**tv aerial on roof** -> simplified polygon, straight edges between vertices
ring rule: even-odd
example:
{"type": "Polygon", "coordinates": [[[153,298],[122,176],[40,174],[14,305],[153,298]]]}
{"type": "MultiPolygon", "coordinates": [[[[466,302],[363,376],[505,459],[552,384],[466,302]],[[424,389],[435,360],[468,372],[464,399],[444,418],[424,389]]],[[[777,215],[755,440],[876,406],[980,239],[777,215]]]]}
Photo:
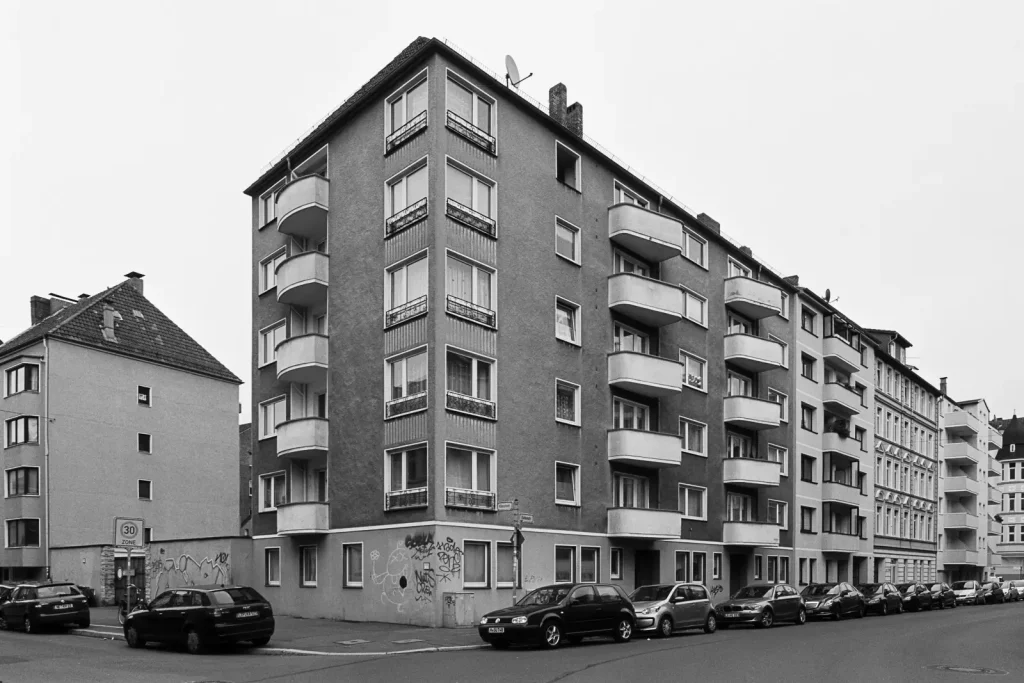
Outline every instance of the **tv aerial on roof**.
{"type": "Polygon", "coordinates": [[[527,79],[533,75],[532,71],[529,75],[520,79],[520,74],[515,61],[511,55],[506,55],[505,61],[507,73],[506,74],[506,86],[518,87],[519,83],[527,79]]]}

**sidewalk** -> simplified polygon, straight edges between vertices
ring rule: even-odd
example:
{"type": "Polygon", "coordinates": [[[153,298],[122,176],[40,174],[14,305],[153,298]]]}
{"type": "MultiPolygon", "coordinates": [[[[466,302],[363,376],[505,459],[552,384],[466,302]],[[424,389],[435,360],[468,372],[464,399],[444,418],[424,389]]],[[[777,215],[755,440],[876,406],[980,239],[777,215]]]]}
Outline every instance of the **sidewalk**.
{"type": "MultiPolygon", "coordinates": [[[[253,651],[269,654],[318,654],[338,656],[364,656],[431,651],[445,651],[490,647],[482,642],[475,627],[458,629],[432,628],[373,622],[351,622],[322,619],[307,619],[275,615],[275,632],[268,647],[253,651]]],[[[112,638],[123,641],[122,629],[117,620],[117,610],[113,607],[93,607],[91,611],[91,629],[72,631],[78,635],[112,638]]]]}

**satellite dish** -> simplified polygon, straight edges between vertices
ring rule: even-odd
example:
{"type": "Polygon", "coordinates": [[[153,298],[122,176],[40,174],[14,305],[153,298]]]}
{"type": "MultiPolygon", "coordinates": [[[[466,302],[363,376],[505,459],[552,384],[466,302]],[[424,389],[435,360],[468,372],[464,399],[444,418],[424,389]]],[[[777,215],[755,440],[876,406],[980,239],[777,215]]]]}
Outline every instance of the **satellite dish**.
{"type": "Polygon", "coordinates": [[[532,71],[526,78],[520,78],[520,73],[515,61],[511,55],[506,55],[505,61],[507,73],[506,74],[506,85],[510,84],[514,87],[516,87],[523,81],[533,75],[532,71]]]}
{"type": "Polygon", "coordinates": [[[830,289],[826,289],[824,298],[826,302],[829,302],[831,297],[830,289]]]}

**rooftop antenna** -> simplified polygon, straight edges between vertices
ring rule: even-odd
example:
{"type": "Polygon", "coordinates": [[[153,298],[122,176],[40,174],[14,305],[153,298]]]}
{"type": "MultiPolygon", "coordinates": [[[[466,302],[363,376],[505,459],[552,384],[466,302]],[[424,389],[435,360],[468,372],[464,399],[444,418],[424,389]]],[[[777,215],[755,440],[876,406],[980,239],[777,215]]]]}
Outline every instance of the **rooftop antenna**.
{"type": "Polygon", "coordinates": [[[533,72],[524,78],[520,78],[520,74],[515,61],[511,55],[506,55],[505,61],[507,73],[506,74],[506,86],[518,87],[519,83],[527,79],[533,75],[533,72]]]}

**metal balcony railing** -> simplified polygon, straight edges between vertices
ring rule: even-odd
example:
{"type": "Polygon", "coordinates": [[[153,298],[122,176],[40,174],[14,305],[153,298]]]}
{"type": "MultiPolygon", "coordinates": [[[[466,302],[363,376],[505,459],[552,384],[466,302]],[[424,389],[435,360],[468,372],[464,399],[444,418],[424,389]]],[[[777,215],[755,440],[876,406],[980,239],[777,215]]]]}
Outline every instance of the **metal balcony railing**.
{"type": "Polygon", "coordinates": [[[496,326],[495,311],[451,295],[447,295],[447,311],[458,316],[463,317],[486,326],[494,328],[496,326]]]}
{"type": "Polygon", "coordinates": [[[386,221],[385,237],[390,237],[408,228],[426,218],[428,214],[428,199],[425,197],[390,216],[386,221]]]}
{"type": "Polygon", "coordinates": [[[446,406],[450,409],[489,419],[495,419],[496,409],[494,402],[480,399],[466,395],[451,391],[446,391],[446,406]]]}
{"type": "Polygon", "coordinates": [[[485,510],[495,510],[495,493],[482,491],[462,489],[450,487],[446,489],[446,506],[451,507],[458,507],[485,510]]]}
{"type": "Polygon", "coordinates": [[[494,137],[464,118],[454,112],[449,110],[447,114],[446,126],[451,130],[475,145],[491,154],[495,153],[496,145],[496,141],[494,137]]]}
{"type": "Polygon", "coordinates": [[[427,296],[423,295],[406,303],[389,310],[386,314],[385,326],[390,327],[406,321],[426,313],[428,309],[427,296]]]}
{"type": "Polygon", "coordinates": [[[471,228],[491,237],[496,237],[496,225],[493,219],[470,208],[451,198],[447,198],[446,205],[446,214],[451,218],[471,228]]]}
{"type": "Polygon", "coordinates": [[[424,111],[414,117],[391,133],[386,139],[386,154],[391,152],[406,142],[420,132],[426,129],[427,125],[427,113],[425,109],[424,111]]]}
{"type": "Polygon", "coordinates": [[[391,401],[386,404],[386,417],[389,418],[398,416],[415,411],[423,409],[427,407],[427,393],[423,393],[405,397],[391,401]]]}
{"type": "Polygon", "coordinates": [[[385,500],[385,510],[419,507],[423,507],[427,505],[427,495],[428,489],[424,486],[423,488],[409,489],[398,491],[387,492],[385,500]]]}

